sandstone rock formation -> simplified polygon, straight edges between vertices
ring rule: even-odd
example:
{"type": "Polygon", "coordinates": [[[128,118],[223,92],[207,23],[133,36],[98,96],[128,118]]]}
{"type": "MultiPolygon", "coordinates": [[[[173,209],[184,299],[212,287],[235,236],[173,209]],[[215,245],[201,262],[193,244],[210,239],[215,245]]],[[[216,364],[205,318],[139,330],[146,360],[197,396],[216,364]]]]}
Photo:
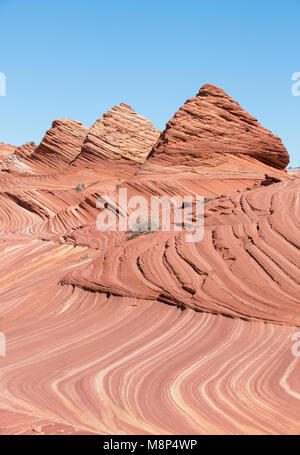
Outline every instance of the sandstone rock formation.
{"type": "Polygon", "coordinates": [[[107,172],[117,173],[125,167],[137,170],[140,164],[144,162],[153,146],[159,137],[160,132],[154,128],[151,122],[138,114],[128,105],[123,103],[110,109],[102,118],[98,119],[90,129],[85,139],[80,153],[73,163],[74,166],[84,167],[99,166],[106,169],[107,172]]]}
{"type": "MultiPolygon", "coordinates": [[[[289,175],[283,168],[289,157],[280,140],[271,134],[218,88],[208,85],[180,109],[160,137],[151,122],[136,114],[129,106],[122,104],[111,109],[89,129],[78,122],[67,120],[56,120],[38,147],[30,144],[19,147],[0,144],[0,330],[6,337],[6,357],[0,357],[0,434],[299,434],[299,357],[292,353],[293,337],[300,327],[299,220],[300,182],[296,175],[289,175]],[[159,230],[132,236],[127,232],[100,232],[96,227],[97,200],[116,196],[120,185],[128,190],[128,196],[142,195],[149,200],[152,195],[205,195],[204,238],[196,243],[186,242],[185,232],[159,230]]],[[[118,205],[114,212],[120,217],[123,209],[118,205]]],[[[191,217],[196,216],[191,205],[191,217]]]]}
{"type": "Polygon", "coordinates": [[[1,169],[5,169],[7,168],[6,164],[10,157],[15,153],[16,147],[13,146],[8,144],[0,143],[0,165],[1,169]]]}
{"type": "Polygon", "coordinates": [[[200,89],[197,96],[187,101],[169,122],[145,162],[127,184],[133,192],[142,193],[177,194],[180,187],[180,193],[191,194],[201,194],[205,196],[213,196],[239,189],[243,190],[264,180],[266,175],[272,178],[283,180],[288,179],[287,172],[283,169],[289,161],[289,156],[280,140],[269,131],[264,128],[250,115],[220,89],[212,85],[206,85],[200,89]]]}
{"type": "Polygon", "coordinates": [[[58,170],[58,166],[60,170],[61,170],[69,165],[77,156],[80,153],[83,142],[88,132],[88,128],[83,125],[79,122],[73,120],[63,119],[53,121],[52,128],[47,131],[41,143],[31,156],[31,160],[43,165],[51,169],[52,168],[58,170]]]}
{"type": "Polygon", "coordinates": [[[66,282],[95,291],[127,297],[146,298],[203,311],[251,320],[256,319],[273,322],[300,325],[299,299],[300,265],[298,246],[299,241],[300,213],[298,207],[300,199],[300,183],[298,179],[288,182],[276,183],[212,199],[205,204],[205,235],[201,242],[187,243],[185,239],[186,232],[157,232],[135,238],[120,246],[106,250],[92,262],[76,271],[66,278],[66,282]]]}
{"type": "Polygon", "coordinates": [[[183,163],[188,166],[196,166],[217,162],[225,162],[227,154],[251,156],[260,161],[279,169],[285,168],[289,161],[289,156],[280,139],[261,126],[257,120],[241,108],[238,103],[234,100],[221,89],[208,83],[202,87],[196,96],[185,103],[168,123],[157,144],[148,159],[159,162],[166,166],[175,166],[183,163]]]}
{"type": "Polygon", "coordinates": [[[2,143],[0,146],[0,171],[10,172],[15,173],[21,172],[22,173],[27,172],[31,173],[31,169],[26,163],[20,160],[28,157],[32,154],[36,147],[29,143],[27,143],[20,147],[16,147],[11,145],[2,143]]]}

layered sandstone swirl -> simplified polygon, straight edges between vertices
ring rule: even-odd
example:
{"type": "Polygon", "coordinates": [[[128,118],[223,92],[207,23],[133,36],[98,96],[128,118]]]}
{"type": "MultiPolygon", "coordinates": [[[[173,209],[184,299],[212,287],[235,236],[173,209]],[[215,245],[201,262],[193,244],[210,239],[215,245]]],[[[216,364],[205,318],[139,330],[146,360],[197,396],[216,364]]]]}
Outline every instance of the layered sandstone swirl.
{"type": "MultiPolygon", "coordinates": [[[[161,134],[148,120],[123,103],[112,108],[89,128],[74,120],[56,119],[39,145],[28,143],[20,147],[0,143],[0,262],[0,326],[2,349],[0,359],[0,434],[300,434],[300,345],[300,299],[299,244],[300,173],[286,171],[289,156],[282,142],[218,87],[206,85],[177,111],[161,134]],[[200,195],[204,197],[204,235],[199,241],[188,241],[184,229],[128,231],[124,230],[101,230],[97,224],[98,215],[108,208],[117,219],[124,216],[124,206],[111,204],[121,188],[129,196],[149,201],[154,196],[179,197],[200,195]]],[[[195,208],[191,203],[191,218],[195,208]]]]}

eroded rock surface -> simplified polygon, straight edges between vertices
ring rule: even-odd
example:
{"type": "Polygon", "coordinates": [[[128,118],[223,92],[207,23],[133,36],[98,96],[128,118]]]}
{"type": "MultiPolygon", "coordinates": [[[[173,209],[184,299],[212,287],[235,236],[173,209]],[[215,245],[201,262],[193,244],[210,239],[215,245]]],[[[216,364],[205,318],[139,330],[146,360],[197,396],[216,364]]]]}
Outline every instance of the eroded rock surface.
{"type": "Polygon", "coordinates": [[[149,120],[136,113],[131,107],[123,103],[114,107],[96,121],[90,129],[84,141],[81,152],[72,165],[81,167],[100,166],[108,172],[116,173],[127,167],[133,170],[137,170],[140,164],[144,162],[153,146],[156,142],[160,133],[152,124],[149,120]]]}
{"type": "MultiPolygon", "coordinates": [[[[39,145],[29,144],[19,147],[0,143],[0,330],[6,336],[6,356],[0,357],[0,434],[299,434],[299,358],[292,353],[293,337],[300,325],[299,225],[300,181],[296,175],[289,175],[283,168],[288,162],[288,155],[280,140],[261,126],[221,89],[207,85],[180,109],[161,135],[148,120],[135,113],[129,106],[122,104],[111,109],[90,128],[72,120],[56,120],[39,145]],[[128,196],[139,195],[149,200],[154,195],[203,195],[205,199],[203,240],[192,243],[186,241],[186,231],[159,231],[132,236],[130,232],[100,232],[95,224],[100,210],[96,201],[116,196],[120,187],[128,190],[128,196]]],[[[120,217],[123,209],[118,205],[114,212],[120,217]]]]}
{"type": "Polygon", "coordinates": [[[197,166],[201,164],[207,164],[214,165],[225,161],[227,154],[246,155],[279,169],[285,168],[289,161],[289,156],[279,137],[275,136],[268,130],[261,126],[257,120],[240,107],[241,106],[221,89],[215,86],[208,84],[202,87],[196,96],[185,103],[168,123],[157,144],[154,148],[149,159],[167,166],[175,166],[183,163],[188,166],[197,166]]]}

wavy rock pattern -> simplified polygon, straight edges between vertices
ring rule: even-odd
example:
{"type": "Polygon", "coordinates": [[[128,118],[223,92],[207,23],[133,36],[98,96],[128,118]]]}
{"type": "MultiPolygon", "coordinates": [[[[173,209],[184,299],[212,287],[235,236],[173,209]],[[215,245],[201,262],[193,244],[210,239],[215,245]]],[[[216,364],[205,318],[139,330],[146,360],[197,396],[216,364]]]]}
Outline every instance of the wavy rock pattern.
{"type": "Polygon", "coordinates": [[[289,163],[289,156],[281,140],[259,124],[257,120],[241,108],[239,104],[235,101],[220,88],[207,84],[201,88],[197,96],[188,100],[176,113],[166,126],[145,162],[134,177],[128,183],[133,190],[141,193],[178,194],[200,194],[207,196],[214,196],[239,189],[243,190],[265,179],[265,175],[281,180],[286,180],[289,176],[283,168],[289,163]]]}
{"type": "Polygon", "coordinates": [[[66,120],[55,121],[39,146],[29,144],[19,147],[0,144],[0,329],[6,336],[6,356],[0,358],[0,434],[299,434],[300,360],[292,354],[292,336],[300,327],[299,219],[300,179],[280,169],[288,160],[283,145],[219,89],[206,85],[196,98],[182,108],[154,146],[160,133],[150,123],[123,104],[112,109],[88,129],[78,122],[66,120]],[[204,239],[197,243],[187,243],[184,232],[155,232],[131,238],[127,232],[99,232],[96,227],[97,198],[115,196],[121,183],[130,195],[206,195],[204,239]],[[187,117],[196,105],[201,107],[201,129],[193,132],[194,148],[173,130],[187,132],[187,117]],[[232,135],[228,129],[229,117],[232,121],[232,135]],[[185,148],[186,158],[182,163],[181,153],[185,148]],[[226,143],[232,145],[232,153],[228,152],[226,143]],[[154,145],[150,158],[143,162],[154,145]],[[227,118],[220,121],[225,109],[227,118]]]}
{"type": "Polygon", "coordinates": [[[45,166],[48,170],[52,168],[57,171],[58,166],[61,170],[62,169],[68,166],[77,156],[80,153],[83,142],[88,132],[88,128],[83,125],[79,122],[73,120],[63,119],[53,121],[52,128],[47,131],[41,143],[34,152],[30,155],[30,161],[38,162],[36,164],[45,166]]]}
{"type": "Polygon", "coordinates": [[[90,289],[117,295],[158,300],[181,307],[248,319],[258,319],[272,322],[300,325],[299,301],[300,294],[299,219],[300,182],[296,180],[253,189],[245,192],[239,192],[207,201],[205,213],[205,231],[203,240],[198,243],[187,243],[185,239],[186,232],[159,232],[141,236],[106,251],[85,267],[75,272],[68,278],[66,282],[90,289]]]}

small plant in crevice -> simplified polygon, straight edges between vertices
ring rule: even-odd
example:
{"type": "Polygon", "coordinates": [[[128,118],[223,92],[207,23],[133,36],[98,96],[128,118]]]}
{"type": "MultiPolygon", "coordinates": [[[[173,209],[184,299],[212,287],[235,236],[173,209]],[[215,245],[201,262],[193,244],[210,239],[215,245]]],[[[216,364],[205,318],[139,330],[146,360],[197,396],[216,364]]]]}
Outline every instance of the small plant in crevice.
{"type": "Polygon", "coordinates": [[[130,228],[127,232],[127,234],[131,234],[127,237],[126,241],[128,241],[142,235],[146,235],[154,232],[158,230],[158,225],[156,221],[156,220],[149,218],[151,219],[143,219],[138,222],[135,222],[130,228]]]}
{"type": "Polygon", "coordinates": [[[83,190],[84,188],[85,190],[85,183],[81,183],[83,184],[78,184],[75,188],[76,191],[79,192],[83,190]]]}

